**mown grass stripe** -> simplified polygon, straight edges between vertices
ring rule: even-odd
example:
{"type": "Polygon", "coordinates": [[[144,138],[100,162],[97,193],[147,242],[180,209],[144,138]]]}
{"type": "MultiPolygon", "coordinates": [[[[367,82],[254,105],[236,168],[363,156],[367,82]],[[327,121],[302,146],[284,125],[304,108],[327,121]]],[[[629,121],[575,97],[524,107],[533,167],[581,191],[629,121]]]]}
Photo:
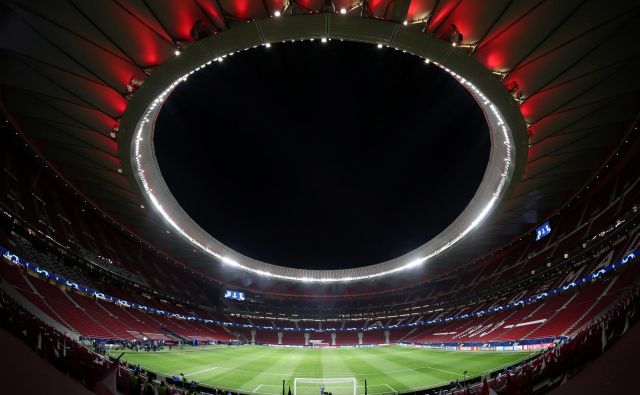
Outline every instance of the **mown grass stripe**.
{"type": "Polygon", "coordinates": [[[492,370],[528,357],[530,353],[484,352],[463,352],[436,350],[399,346],[360,348],[319,349],[303,348],[284,348],[248,345],[244,346],[216,346],[205,351],[177,350],[157,352],[126,352],[122,359],[139,365],[146,369],[168,375],[183,373],[189,377],[207,385],[248,393],[267,395],[280,395],[282,391],[282,380],[285,380],[285,392],[290,384],[293,390],[293,377],[329,378],[356,377],[358,385],[358,394],[364,393],[364,379],[369,383],[369,394],[399,392],[445,384],[462,376],[463,370],[469,370],[469,376],[484,374],[492,370]]]}

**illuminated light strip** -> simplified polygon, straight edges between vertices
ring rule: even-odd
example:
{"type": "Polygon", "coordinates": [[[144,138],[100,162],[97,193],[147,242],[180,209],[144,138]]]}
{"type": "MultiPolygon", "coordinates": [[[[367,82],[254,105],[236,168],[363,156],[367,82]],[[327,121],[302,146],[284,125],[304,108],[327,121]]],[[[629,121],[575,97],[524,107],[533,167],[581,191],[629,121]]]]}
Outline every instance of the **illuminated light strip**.
{"type": "MultiPolygon", "coordinates": [[[[135,155],[136,173],[148,198],[161,216],[177,233],[207,254],[232,267],[262,276],[276,279],[309,283],[325,283],[346,282],[378,278],[419,266],[448,249],[461,240],[481,223],[494,207],[509,178],[512,162],[511,137],[507,126],[498,108],[471,82],[445,66],[427,58],[422,58],[426,63],[436,65],[456,79],[464,87],[469,91],[483,109],[489,109],[485,114],[491,131],[496,127],[502,132],[505,149],[504,166],[497,185],[493,191],[489,200],[469,225],[447,242],[426,255],[389,269],[363,275],[353,276],[331,277],[296,276],[282,274],[256,268],[238,261],[208,247],[181,227],[163,207],[150,185],[146,175],[142,158],[142,144],[145,135],[150,135],[154,129],[151,119],[155,117],[166,99],[178,85],[188,80],[189,76],[211,65],[214,60],[220,62],[228,55],[222,55],[196,67],[173,82],[152,101],[136,128],[135,141],[135,155]],[[493,118],[490,122],[489,117],[493,118]]],[[[479,190],[485,182],[484,177],[479,190]]],[[[466,208],[461,215],[466,213],[466,208]]],[[[452,224],[457,223],[457,218],[452,224]]],[[[493,163],[490,162],[487,168],[493,163]]]]}

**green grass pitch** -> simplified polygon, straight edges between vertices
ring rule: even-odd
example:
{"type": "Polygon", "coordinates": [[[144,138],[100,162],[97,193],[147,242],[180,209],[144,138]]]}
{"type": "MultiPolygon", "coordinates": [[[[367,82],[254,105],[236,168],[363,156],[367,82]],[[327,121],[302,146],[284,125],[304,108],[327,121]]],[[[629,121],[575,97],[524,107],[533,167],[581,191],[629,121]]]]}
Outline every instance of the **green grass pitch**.
{"type": "MultiPolygon", "coordinates": [[[[195,380],[203,384],[238,392],[277,395],[282,393],[282,383],[284,379],[287,392],[290,385],[293,393],[293,378],[355,378],[357,382],[357,394],[364,394],[364,381],[367,380],[369,394],[393,393],[427,388],[449,383],[457,378],[462,379],[464,370],[468,371],[467,377],[478,376],[528,358],[532,352],[502,352],[480,351],[473,352],[437,350],[400,346],[386,346],[355,348],[280,348],[276,347],[244,345],[240,346],[212,346],[205,349],[188,347],[158,352],[126,352],[121,359],[138,365],[147,370],[168,376],[183,374],[191,381],[195,380]]],[[[327,385],[325,391],[329,391],[336,395],[353,394],[353,384],[340,383],[327,385]]],[[[298,387],[298,395],[318,394],[320,386],[316,384],[304,384],[298,387]]],[[[111,355],[119,355],[121,351],[113,351],[111,355]]]]}

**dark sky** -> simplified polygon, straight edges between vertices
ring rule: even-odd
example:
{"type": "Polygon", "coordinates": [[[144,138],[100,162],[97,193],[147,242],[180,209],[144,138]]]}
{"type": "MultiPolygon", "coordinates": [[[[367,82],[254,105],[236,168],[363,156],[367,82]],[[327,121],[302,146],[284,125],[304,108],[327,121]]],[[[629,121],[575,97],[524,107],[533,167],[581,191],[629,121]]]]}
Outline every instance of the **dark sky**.
{"type": "Polygon", "coordinates": [[[192,218],[217,239],[245,255],[276,264],[302,268],[329,269],[363,266],[391,259],[418,247],[442,231],[467,205],[482,178],[487,163],[490,141],[484,116],[467,91],[443,71],[403,52],[366,44],[332,41],[326,44],[314,42],[275,44],[238,53],[192,76],[171,95],[158,118],[155,140],[158,160],[164,176],[174,196],[192,218]]]}

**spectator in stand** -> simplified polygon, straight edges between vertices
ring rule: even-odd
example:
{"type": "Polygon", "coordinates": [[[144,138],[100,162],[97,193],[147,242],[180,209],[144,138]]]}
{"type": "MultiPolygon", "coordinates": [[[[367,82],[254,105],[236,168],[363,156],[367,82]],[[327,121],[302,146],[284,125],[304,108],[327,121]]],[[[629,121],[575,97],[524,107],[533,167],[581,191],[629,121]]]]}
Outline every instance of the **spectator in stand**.
{"type": "Polygon", "coordinates": [[[161,381],[159,386],[158,389],[158,395],[166,395],[167,393],[167,388],[165,385],[164,381],[161,381]]]}
{"type": "Polygon", "coordinates": [[[154,387],[150,380],[148,380],[144,385],[143,395],[155,395],[156,392],[154,387]]]}
{"type": "Polygon", "coordinates": [[[140,392],[138,384],[138,376],[134,374],[130,376],[129,393],[131,395],[140,395],[140,392]]]}

